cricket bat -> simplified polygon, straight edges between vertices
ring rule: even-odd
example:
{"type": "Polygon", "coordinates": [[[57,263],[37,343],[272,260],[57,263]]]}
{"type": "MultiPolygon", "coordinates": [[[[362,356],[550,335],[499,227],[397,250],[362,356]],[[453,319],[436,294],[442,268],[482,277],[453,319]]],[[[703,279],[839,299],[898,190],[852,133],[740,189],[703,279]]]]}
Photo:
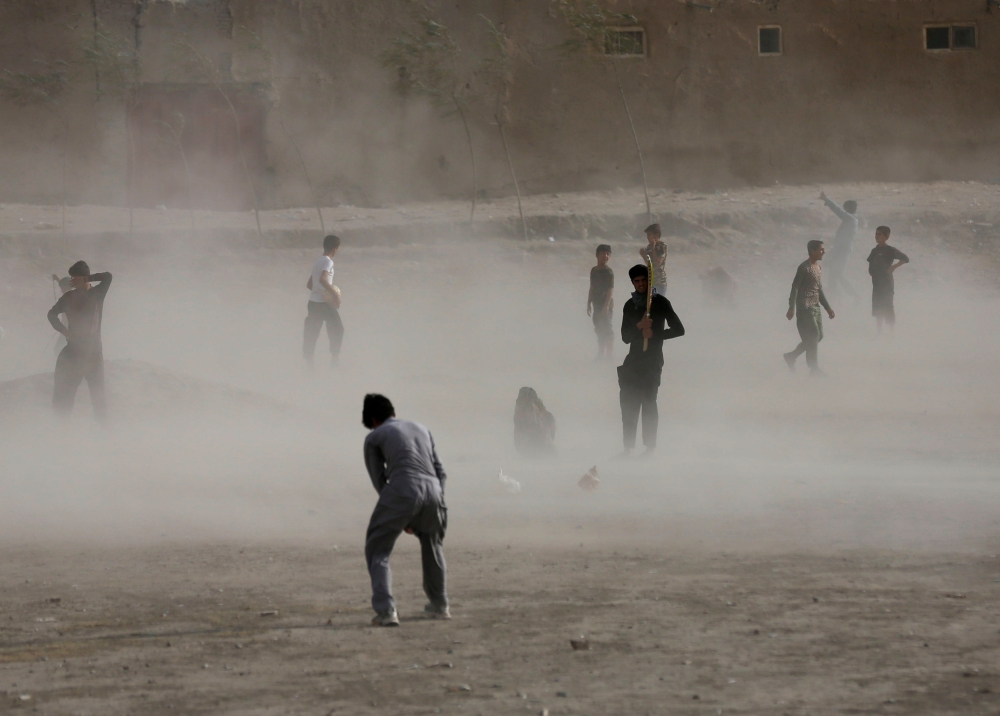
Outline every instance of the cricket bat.
{"type": "MultiPolygon", "coordinates": [[[[647,252],[646,260],[648,272],[647,297],[645,318],[651,318],[651,304],[653,295],[654,275],[654,266],[650,256],[647,252]]],[[[649,339],[644,337],[643,348],[644,353],[648,348],[648,343],[649,339]]]]}

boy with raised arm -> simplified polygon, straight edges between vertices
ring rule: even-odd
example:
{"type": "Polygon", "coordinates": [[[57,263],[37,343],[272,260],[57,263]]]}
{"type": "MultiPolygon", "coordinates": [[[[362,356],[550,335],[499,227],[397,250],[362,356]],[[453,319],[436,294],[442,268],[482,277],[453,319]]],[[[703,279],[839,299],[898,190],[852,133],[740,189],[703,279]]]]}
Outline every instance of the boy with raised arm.
{"type": "Polygon", "coordinates": [[[852,250],[859,224],[859,220],[857,216],[857,202],[853,200],[846,200],[841,208],[826,196],[825,192],[820,191],[820,198],[829,209],[841,220],[826,261],[829,272],[829,279],[828,284],[832,295],[836,296],[842,286],[850,296],[860,298],[857,292],[845,275],[847,266],[852,250]]]}
{"type": "Polygon", "coordinates": [[[819,264],[825,253],[823,242],[818,240],[810,240],[806,246],[810,257],[799,266],[793,280],[786,317],[789,321],[797,316],[797,326],[800,337],[800,344],[792,351],[783,355],[790,371],[795,372],[795,362],[799,355],[806,352],[806,359],[812,375],[824,375],[818,366],[818,343],[823,339],[823,332],[821,306],[826,310],[831,320],[836,316],[828,302],[822,288],[822,270],[819,264]]]}
{"type": "Polygon", "coordinates": [[[68,271],[72,289],[63,294],[49,311],[47,317],[52,327],[66,338],[67,344],[58,355],[54,375],[53,408],[57,414],[71,413],[80,383],[86,379],[95,416],[102,422],[106,417],[107,409],[104,380],[103,351],[101,336],[103,304],[113,277],[109,272],[92,274],[85,261],[77,261],[68,271]],[[67,325],[59,319],[60,314],[66,314],[67,325]]]}
{"type": "Polygon", "coordinates": [[[889,226],[879,226],[876,230],[875,240],[877,245],[872,250],[867,260],[869,264],[869,273],[872,279],[872,314],[877,320],[877,330],[881,335],[883,323],[887,323],[891,332],[894,328],[895,321],[894,302],[894,271],[904,264],[909,263],[909,259],[904,253],[887,243],[891,232],[889,226]]]}

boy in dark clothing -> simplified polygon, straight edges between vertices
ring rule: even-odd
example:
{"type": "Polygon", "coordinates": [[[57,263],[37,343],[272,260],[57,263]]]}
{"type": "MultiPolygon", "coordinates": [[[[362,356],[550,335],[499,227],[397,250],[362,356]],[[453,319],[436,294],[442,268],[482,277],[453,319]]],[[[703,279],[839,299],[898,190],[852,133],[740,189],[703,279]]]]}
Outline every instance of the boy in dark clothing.
{"type": "Polygon", "coordinates": [[[598,360],[606,358],[610,361],[613,357],[613,331],[611,319],[613,308],[614,275],[612,269],[608,265],[611,253],[611,245],[601,244],[596,249],[597,265],[592,268],[590,275],[590,287],[587,304],[587,314],[593,316],[593,323],[598,339],[598,360]]]}
{"type": "MultiPolygon", "coordinates": [[[[70,277],[66,276],[61,278],[53,273],[51,277],[61,296],[73,289],[70,277]]],[[[61,333],[53,348],[54,353],[58,356],[61,351],[67,344],[66,337],[61,333]]]]}
{"type": "Polygon", "coordinates": [[[110,272],[91,274],[88,265],[83,261],[78,261],[68,271],[73,290],[66,292],[49,311],[47,317],[54,329],[66,337],[67,344],[58,355],[54,376],[53,408],[58,413],[66,414],[72,411],[77,389],[82,381],[86,378],[95,415],[102,421],[106,416],[106,400],[104,388],[103,354],[101,338],[101,325],[104,300],[112,280],[110,272]],[[66,315],[68,326],[63,324],[59,318],[60,313],[66,315]],[[95,287],[91,286],[92,281],[99,284],[95,287]]]}
{"type": "Polygon", "coordinates": [[[685,330],[669,301],[662,295],[654,294],[650,308],[650,316],[646,317],[647,293],[650,289],[647,266],[637,265],[630,269],[629,276],[635,289],[631,299],[624,304],[621,332],[623,342],[630,346],[628,355],[618,370],[623,428],[624,457],[629,456],[635,447],[637,428],[641,412],[643,428],[644,457],[651,456],[655,450],[658,424],[658,412],[656,401],[664,361],[662,351],[663,341],[685,335],[685,330]],[[648,347],[644,350],[644,339],[648,339],[648,347]]]}
{"type": "Polygon", "coordinates": [[[790,371],[795,372],[795,360],[804,352],[812,375],[823,375],[818,366],[818,344],[823,337],[821,306],[826,310],[831,320],[836,316],[827,300],[822,287],[822,270],[819,264],[825,253],[823,242],[818,240],[810,240],[806,246],[810,257],[798,267],[792,286],[789,298],[789,307],[785,317],[790,320],[797,315],[797,326],[801,341],[793,351],[783,355],[790,371]]]}
{"type": "Polygon", "coordinates": [[[887,244],[891,231],[888,226],[878,226],[875,238],[877,245],[871,252],[867,260],[869,264],[869,273],[872,279],[872,314],[877,320],[877,331],[882,332],[883,322],[888,323],[891,332],[895,324],[894,301],[894,281],[893,274],[900,266],[909,262],[909,258],[902,252],[887,244]]]}

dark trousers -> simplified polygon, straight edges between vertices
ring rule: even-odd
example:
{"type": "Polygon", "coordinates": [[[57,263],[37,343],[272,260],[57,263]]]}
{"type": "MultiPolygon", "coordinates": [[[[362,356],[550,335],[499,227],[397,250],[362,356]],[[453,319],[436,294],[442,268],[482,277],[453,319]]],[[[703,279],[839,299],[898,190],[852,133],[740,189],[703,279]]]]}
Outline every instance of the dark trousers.
{"type": "Polygon", "coordinates": [[[58,354],[54,375],[53,408],[57,413],[68,414],[73,410],[76,393],[82,381],[87,380],[93,411],[99,419],[105,418],[107,411],[104,376],[103,354],[101,349],[81,349],[69,344],[58,354]]]}
{"type": "Polygon", "coordinates": [[[882,318],[891,325],[895,324],[894,301],[894,282],[891,273],[883,276],[872,276],[873,289],[872,296],[872,316],[878,318],[882,318]]]}
{"type": "Polygon", "coordinates": [[[649,449],[655,448],[658,428],[658,409],[656,401],[659,386],[629,385],[620,383],[620,402],[622,414],[624,448],[631,451],[635,446],[640,412],[642,417],[642,433],[644,446],[649,449]]]}
{"type": "Polygon", "coordinates": [[[330,352],[335,360],[339,355],[343,339],[344,329],[338,310],[326,303],[309,301],[307,316],[304,323],[303,346],[303,357],[307,360],[312,360],[314,355],[317,341],[325,321],[330,345],[330,352]]]}
{"type": "Polygon", "coordinates": [[[419,499],[394,493],[390,487],[385,487],[372,515],[366,537],[365,555],[372,585],[372,606],[377,613],[382,613],[395,607],[392,591],[392,581],[389,560],[396,541],[405,528],[411,528],[420,541],[423,573],[423,589],[431,604],[440,607],[449,605],[446,590],[446,565],[442,546],[447,524],[447,510],[442,501],[419,499]]]}
{"type": "Polygon", "coordinates": [[[808,367],[814,370],[818,368],[818,344],[823,338],[822,316],[820,306],[815,306],[808,308],[798,307],[796,312],[797,326],[801,341],[797,347],[791,352],[792,357],[796,359],[805,352],[808,367]]]}

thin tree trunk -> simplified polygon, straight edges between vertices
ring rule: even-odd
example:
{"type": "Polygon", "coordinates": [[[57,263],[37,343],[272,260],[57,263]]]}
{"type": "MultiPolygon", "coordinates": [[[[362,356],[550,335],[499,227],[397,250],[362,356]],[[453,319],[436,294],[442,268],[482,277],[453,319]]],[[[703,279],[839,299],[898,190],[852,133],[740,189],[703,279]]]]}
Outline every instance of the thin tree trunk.
{"type": "MultiPolygon", "coordinates": [[[[99,31],[99,18],[97,6],[97,0],[91,0],[91,7],[93,23],[94,39],[94,49],[97,50],[97,39],[99,31]]],[[[101,88],[101,80],[99,66],[95,63],[94,67],[95,77],[95,87],[96,101],[100,102],[101,88]]]]}
{"type": "Polygon", "coordinates": [[[248,168],[242,142],[242,136],[237,112],[228,95],[222,87],[218,79],[214,65],[195,48],[190,43],[180,43],[190,50],[193,55],[209,69],[209,81],[225,100],[230,110],[235,125],[237,140],[237,151],[253,201],[254,213],[258,235],[263,249],[264,240],[259,213],[259,202],[256,189],[248,168]]]}
{"type": "Polygon", "coordinates": [[[131,115],[134,108],[130,99],[126,96],[125,105],[126,112],[125,116],[127,145],[126,170],[126,197],[128,209],[129,223],[129,235],[132,236],[134,231],[134,218],[133,195],[132,187],[133,183],[135,164],[135,145],[132,130],[132,126],[131,115]]]}
{"type": "Polygon", "coordinates": [[[256,190],[246,162],[245,154],[243,150],[241,133],[238,115],[228,95],[222,88],[218,81],[213,81],[213,84],[223,97],[228,105],[233,118],[236,129],[238,146],[238,153],[250,191],[252,196],[256,225],[262,248],[264,244],[264,240],[259,213],[259,203],[256,190]]]}
{"type": "Polygon", "coordinates": [[[183,165],[185,170],[188,199],[188,207],[192,238],[195,237],[196,228],[194,215],[192,181],[191,175],[185,152],[181,141],[181,137],[177,134],[176,138],[183,165]]]}
{"type": "Polygon", "coordinates": [[[453,95],[453,100],[461,118],[466,134],[470,155],[473,187],[470,214],[470,226],[474,221],[474,217],[476,206],[478,189],[476,163],[473,144],[471,134],[466,115],[458,99],[453,95]]]}
{"type": "Polygon", "coordinates": [[[67,168],[69,141],[69,126],[65,119],[56,113],[57,117],[62,124],[64,129],[63,146],[62,166],[61,171],[61,192],[62,196],[61,209],[61,235],[65,240],[66,228],[67,179],[67,168]]]}
{"type": "Polygon", "coordinates": [[[612,61],[618,86],[625,111],[629,121],[639,160],[642,177],[647,213],[647,224],[652,224],[652,217],[646,176],[643,157],[632,116],[629,109],[621,80],[617,62],[612,61]]]}
{"type": "Polygon", "coordinates": [[[523,237],[526,242],[528,239],[528,234],[523,212],[520,192],[506,138],[499,112],[495,117],[501,136],[506,155],[516,194],[519,213],[522,225],[523,237]]]}
{"type": "Polygon", "coordinates": [[[313,195],[314,202],[321,226],[321,232],[326,235],[325,225],[320,205],[319,198],[307,169],[306,163],[297,144],[294,140],[291,134],[284,125],[283,120],[279,118],[279,124],[285,133],[294,149],[298,157],[308,184],[313,195]]]}
{"type": "Polygon", "coordinates": [[[193,207],[193,194],[191,174],[182,142],[182,135],[185,124],[185,119],[183,115],[177,112],[181,122],[181,128],[178,130],[168,123],[158,119],[158,123],[166,127],[173,137],[178,149],[182,162],[184,168],[187,187],[187,200],[192,237],[194,239],[196,228],[193,207]]]}

